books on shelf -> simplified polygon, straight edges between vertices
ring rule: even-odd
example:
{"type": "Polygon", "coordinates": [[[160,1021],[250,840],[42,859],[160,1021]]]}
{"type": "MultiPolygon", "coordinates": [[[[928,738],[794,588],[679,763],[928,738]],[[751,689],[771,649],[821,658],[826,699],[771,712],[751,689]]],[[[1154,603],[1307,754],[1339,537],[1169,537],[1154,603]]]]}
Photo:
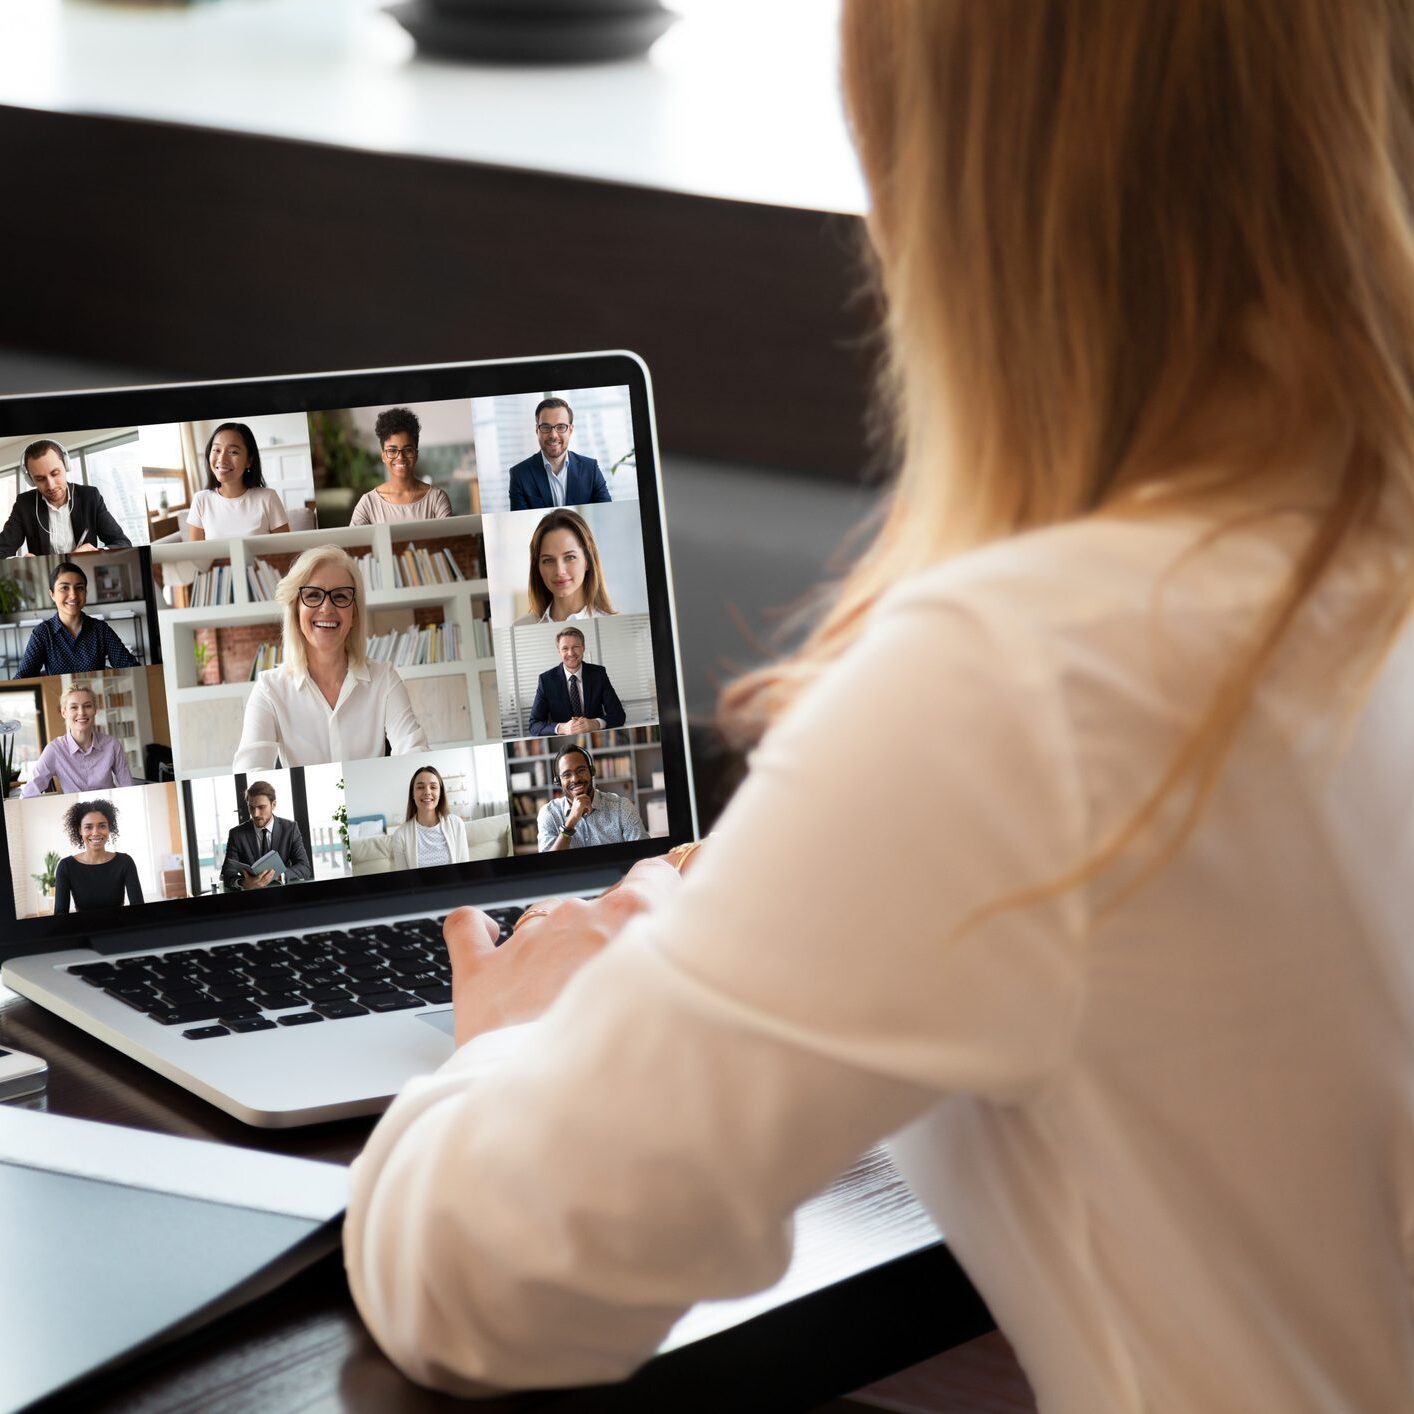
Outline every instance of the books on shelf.
{"type": "MultiPolygon", "coordinates": [[[[252,602],[272,602],[283,575],[271,564],[257,557],[247,569],[247,583],[252,602]]],[[[383,588],[383,578],[381,566],[372,554],[353,556],[364,582],[365,594],[383,588]]]]}
{"type": "Polygon", "coordinates": [[[279,666],[282,660],[282,644],[278,641],[261,643],[257,648],[253,659],[249,677],[252,682],[257,679],[259,672],[279,666]]]}
{"type": "Polygon", "coordinates": [[[460,631],[456,625],[432,624],[399,631],[393,630],[369,638],[366,649],[370,661],[386,662],[398,667],[461,661],[460,631]]]}
{"type": "Polygon", "coordinates": [[[188,605],[197,608],[234,603],[234,583],[230,564],[218,564],[197,572],[188,588],[188,605]]]}
{"type": "Polygon", "coordinates": [[[466,580],[449,547],[444,546],[434,550],[409,546],[394,555],[394,587],[403,588],[462,582],[466,580]]]}

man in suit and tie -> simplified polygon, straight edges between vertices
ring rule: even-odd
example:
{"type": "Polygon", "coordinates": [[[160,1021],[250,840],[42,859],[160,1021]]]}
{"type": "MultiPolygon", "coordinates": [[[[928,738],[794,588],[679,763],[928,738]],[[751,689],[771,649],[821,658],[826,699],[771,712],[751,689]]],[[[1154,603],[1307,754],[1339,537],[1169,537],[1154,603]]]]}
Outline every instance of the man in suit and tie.
{"type": "Polygon", "coordinates": [[[611,501],[611,495],[597,461],[569,450],[574,430],[572,409],[565,400],[552,397],[541,400],[535,411],[535,428],[541,451],[512,467],[509,472],[511,510],[542,509],[611,501]]]}
{"type": "Polygon", "coordinates": [[[69,483],[69,458],[61,443],[41,438],[25,448],[21,462],[33,489],[20,493],[0,534],[0,558],[12,557],[24,547],[32,555],[67,554],[100,548],[130,548],[131,542],[108,509],[98,488],[69,483]]]}
{"type": "Polygon", "coordinates": [[[562,664],[540,674],[530,716],[530,733],[536,736],[580,733],[622,726],[626,719],[626,713],[604,667],[584,661],[585,641],[582,630],[566,625],[555,637],[562,664]]]}
{"type": "Polygon", "coordinates": [[[276,794],[273,785],[258,779],[245,791],[249,820],[229,830],[222,872],[223,884],[230,891],[266,888],[272,884],[312,879],[313,872],[305,842],[295,821],[275,817],[276,794]],[[271,850],[278,852],[286,867],[282,877],[270,868],[253,875],[248,868],[271,850]]]}

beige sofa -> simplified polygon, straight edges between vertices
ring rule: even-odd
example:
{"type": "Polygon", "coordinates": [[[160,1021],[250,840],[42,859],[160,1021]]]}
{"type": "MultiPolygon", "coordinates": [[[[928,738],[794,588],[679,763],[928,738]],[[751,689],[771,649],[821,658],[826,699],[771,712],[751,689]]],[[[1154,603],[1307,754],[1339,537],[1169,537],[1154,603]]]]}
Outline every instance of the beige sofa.
{"type": "MultiPolygon", "coordinates": [[[[511,852],[511,825],[509,813],[463,821],[466,829],[470,861],[507,857],[511,852]]],[[[357,838],[350,841],[352,872],[356,877],[391,871],[391,839],[394,829],[388,829],[384,834],[370,838],[357,838]]]]}

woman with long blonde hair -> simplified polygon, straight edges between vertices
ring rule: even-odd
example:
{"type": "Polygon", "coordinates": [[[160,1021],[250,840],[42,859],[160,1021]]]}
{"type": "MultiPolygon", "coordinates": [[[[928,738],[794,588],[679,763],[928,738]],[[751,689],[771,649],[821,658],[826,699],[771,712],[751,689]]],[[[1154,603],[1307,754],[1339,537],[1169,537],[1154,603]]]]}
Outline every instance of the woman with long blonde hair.
{"type": "Polygon", "coordinates": [[[461,1051],[399,1099],[357,1166],[347,1245],[355,1297],[382,1344],[416,1378],[450,1388],[610,1379],[649,1353],[685,1305],[773,1281],[789,1254],[788,1213],[856,1154],[883,1137],[1016,1347],[1043,1409],[1395,1409],[1414,1403],[1414,943],[1413,641],[1404,628],[1414,596],[1414,16],[1396,0],[1090,0],[846,0],[845,91],[871,199],[869,227],[887,313],[887,377],[901,472],[882,530],[800,652],[734,686],[725,703],[739,737],[759,741],[750,775],[686,880],[641,866],[607,899],[537,912],[501,950],[470,910],[448,920],[461,1051]],[[493,1044],[513,1053],[483,1079],[493,1044]]]}

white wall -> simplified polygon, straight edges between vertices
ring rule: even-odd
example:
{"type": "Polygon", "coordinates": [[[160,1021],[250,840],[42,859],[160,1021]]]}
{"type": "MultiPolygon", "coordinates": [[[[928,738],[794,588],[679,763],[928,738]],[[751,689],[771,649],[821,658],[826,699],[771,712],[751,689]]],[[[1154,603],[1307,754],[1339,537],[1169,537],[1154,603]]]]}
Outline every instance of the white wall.
{"type": "Polygon", "coordinates": [[[388,828],[404,822],[409,785],[416,770],[425,765],[434,766],[442,775],[447,786],[450,809],[467,820],[507,811],[508,801],[503,747],[492,745],[423,752],[409,756],[345,763],[345,798],[350,821],[360,816],[382,815],[388,828]]]}

